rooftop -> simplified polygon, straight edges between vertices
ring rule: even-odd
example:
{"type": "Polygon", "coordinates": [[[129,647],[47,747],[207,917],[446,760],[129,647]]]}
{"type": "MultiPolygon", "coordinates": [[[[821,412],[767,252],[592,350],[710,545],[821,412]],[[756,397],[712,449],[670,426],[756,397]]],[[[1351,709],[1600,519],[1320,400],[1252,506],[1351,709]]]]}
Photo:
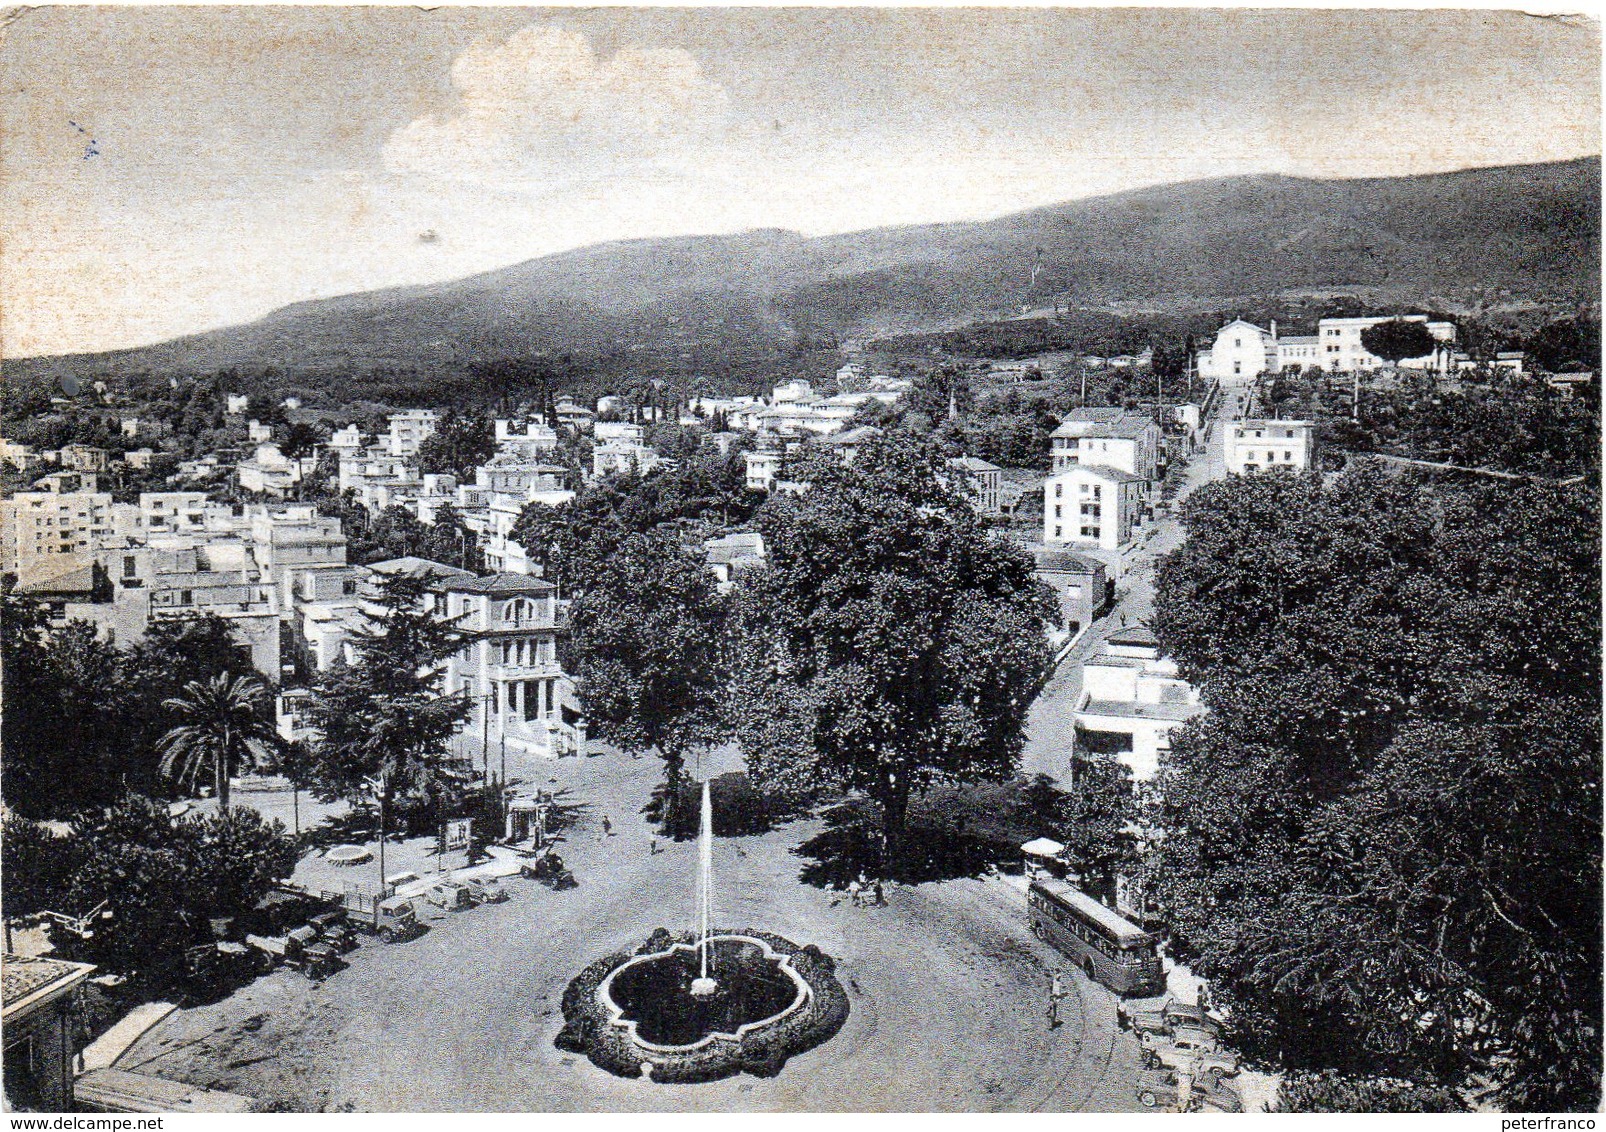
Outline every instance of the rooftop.
{"type": "Polygon", "coordinates": [[[1098,700],[1090,699],[1081,706],[1077,715],[1113,718],[1127,718],[1154,721],[1182,722],[1204,712],[1204,706],[1185,702],[1173,703],[1159,703],[1098,700]]]}
{"type": "Polygon", "coordinates": [[[5,1014],[9,1015],[25,1006],[31,1001],[57,990],[64,990],[83,980],[94,968],[90,965],[65,961],[41,956],[23,956],[7,953],[0,960],[0,996],[5,1014]]]}
{"type": "Polygon", "coordinates": [[[452,575],[466,575],[446,578],[437,583],[435,588],[444,591],[502,597],[525,595],[546,595],[556,590],[556,585],[528,574],[502,573],[481,577],[477,577],[453,570],[452,575]]]}
{"type": "Polygon", "coordinates": [[[413,556],[405,556],[370,564],[367,568],[377,573],[388,575],[404,575],[415,578],[474,576],[470,571],[464,570],[431,560],[413,556]]]}
{"type": "Polygon", "coordinates": [[[950,466],[967,471],[978,472],[991,472],[1002,471],[1000,467],[978,458],[966,456],[949,459],[950,466]]]}
{"type": "Polygon", "coordinates": [[[1142,483],[1144,478],[1119,469],[1103,465],[1089,464],[1078,464],[1066,468],[1055,477],[1070,475],[1080,472],[1092,473],[1098,477],[1110,482],[1123,483],[1142,483]]]}
{"type": "Polygon", "coordinates": [[[1033,550],[1037,571],[1056,571],[1083,574],[1093,574],[1101,571],[1103,567],[1082,556],[1068,552],[1044,547],[1033,550]]]}
{"type": "Polygon", "coordinates": [[[1115,439],[1136,439],[1155,424],[1150,418],[1133,415],[1114,422],[1097,424],[1087,431],[1081,434],[1084,439],[1110,438],[1115,439]]]}

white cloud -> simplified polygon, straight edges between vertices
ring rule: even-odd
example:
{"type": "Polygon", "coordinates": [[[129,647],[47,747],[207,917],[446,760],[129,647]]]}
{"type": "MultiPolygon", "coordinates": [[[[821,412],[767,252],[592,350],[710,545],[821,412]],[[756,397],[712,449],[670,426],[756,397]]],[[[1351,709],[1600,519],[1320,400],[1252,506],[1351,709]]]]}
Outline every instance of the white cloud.
{"type": "Polygon", "coordinates": [[[599,59],[585,36],[564,29],[531,27],[519,31],[503,43],[479,43],[466,50],[452,65],[452,80],[459,97],[451,113],[422,116],[392,133],[383,150],[384,163],[390,172],[496,184],[550,187],[678,160],[686,151],[717,137],[726,120],[729,99],[724,87],[704,76],[695,57],[677,48],[622,48],[607,59],[599,59]]]}

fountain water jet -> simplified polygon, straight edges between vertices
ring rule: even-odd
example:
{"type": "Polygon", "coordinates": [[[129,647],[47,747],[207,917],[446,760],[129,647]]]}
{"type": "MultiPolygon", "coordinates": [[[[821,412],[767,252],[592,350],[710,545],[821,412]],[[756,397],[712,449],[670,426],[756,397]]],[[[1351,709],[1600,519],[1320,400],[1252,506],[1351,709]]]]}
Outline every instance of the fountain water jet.
{"type": "Polygon", "coordinates": [[[788,1057],[831,1038],[850,1012],[847,997],[834,974],[834,961],[814,946],[801,947],[779,936],[749,928],[736,930],[713,928],[711,921],[713,820],[710,782],[702,783],[696,929],[675,936],[661,927],[636,951],[613,954],[590,965],[571,982],[563,997],[564,1028],[556,1040],[560,1048],[586,1054],[596,1065],[617,1074],[668,1083],[712,1080],[742,1071],[768,1076],[779,1072],[788,1057]]]}
{"type": "Polygon", "coordinates": [[[690,994],[698,998],[708,998],[717,992],[718,984],[709,974],[709,934],[711,890],[712,844],[712,812],[710,783],[705,779],[702,788],[699,856],[700,878],[700,913],[699,930],[700,976],[691,983],[690,994]]]}

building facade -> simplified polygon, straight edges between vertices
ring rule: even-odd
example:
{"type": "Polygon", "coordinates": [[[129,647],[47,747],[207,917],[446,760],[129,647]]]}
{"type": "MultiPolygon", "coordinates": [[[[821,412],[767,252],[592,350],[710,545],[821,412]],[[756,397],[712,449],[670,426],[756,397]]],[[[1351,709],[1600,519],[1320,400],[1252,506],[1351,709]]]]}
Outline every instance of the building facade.
{"type": "Polygon", "coordinates": [[[1313,426],[1311,422],[1298,420],[1247,419],[1233,422],[1224,431],[1223,438],[1225,463],[1228,474],[1242,474],[1279,469],[1299,473],[1311,466],[1313,426]]]}
{"type": "Polygon", "coordinates": [[[1048,478],[1045,484],[1044,544],[1078,544],[1117,550],[1129,542],[1140,520],[1143,480],[1123,470],[1095,465],[1076,465],[1048,478]]]}

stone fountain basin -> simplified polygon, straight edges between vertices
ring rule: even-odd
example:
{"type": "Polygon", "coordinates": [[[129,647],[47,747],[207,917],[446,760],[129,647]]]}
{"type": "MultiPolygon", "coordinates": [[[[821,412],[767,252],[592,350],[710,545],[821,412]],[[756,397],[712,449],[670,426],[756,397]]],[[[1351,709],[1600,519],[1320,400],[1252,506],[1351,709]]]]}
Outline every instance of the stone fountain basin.
{"type": "Polygon", "coordinates": [[[684,1054],[702,1049],[718,1041],[739,1043],[744,1036],[785,1019],[808,1005],[814,995],[810,985],[792,965],[789,956],[775,950],[765,940],[743,934],[723,933],[707,937],[710,944],[729,942],[753,947],[759,951],[762,961],[772,964],[790,980],[795,992],[790,1002],[780,1010],[741,1025],[732,1031],[716,1030],[691,1043],[671,1045],[651,1042],[639,1034],[639,1020],[626,1018],[626,1008],[615,1002],[612,993],[616,979],[632,969],[673,960],[678,957],[693,958],[698,954],[698,945],[690,943],[676,943],[666,949],[635,956],[612,970],[596,988],[596,1000],[603,1010],[608,1024],[623,1031],[635,1045],[644,1051],[662,1054],[684,1054]]]}

